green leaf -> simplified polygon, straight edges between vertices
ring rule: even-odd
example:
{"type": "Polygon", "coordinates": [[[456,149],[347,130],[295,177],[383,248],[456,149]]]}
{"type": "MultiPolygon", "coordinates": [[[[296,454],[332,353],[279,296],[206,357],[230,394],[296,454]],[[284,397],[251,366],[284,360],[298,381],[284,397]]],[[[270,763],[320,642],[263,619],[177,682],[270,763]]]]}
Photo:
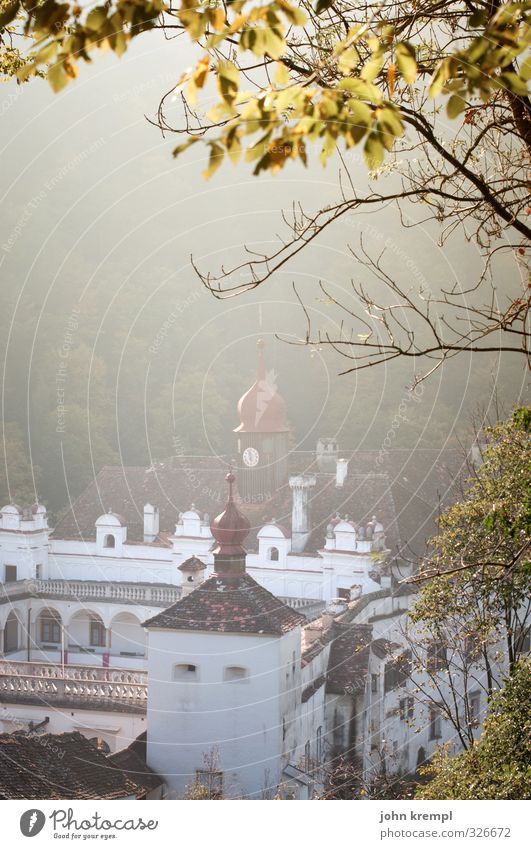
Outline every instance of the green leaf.
{"type": "Polygon", "coordinates": [[[0,8],[0,27],[4,27],[11,23],[15,18],[19,10],[20,6],[20,0],[12,0],[12,2],[8,2],[0,8]]]}
{"type": "Polygon", "coordinates": [[[447,114],[450,119],[456,118],[460,114],[465,110],[467,106],[466,102],[462,96],[458,94],[453,94],[449,99],[447,105],[447,114]]]}
{"type": "Polygon", "coordinates": [[[87,28],[98,33],[105,24],[107,20],[106,10],[100,6],[91,10],[87,16],[86,23],[87,28]]]}
{"type": "Polygon", "coordinates": [[[529,81],[531,78],[531,56],[528,56],[523,63],[520,69],[520,77],[525,81],[529,81]]]}
{"type": "Polygon", "coordinates": [[[337,89],[346,91],[359,97],[360,99],[367,100],[372,103],[377,104],[381,104],[383,100],[383,94],[377,87],[368,82],[355,78],[348,78],[340,81],[337,85],[337,89]]]}
{"type": "Polygon", "coordinates": [[[501,87],[506,88],[514,94],[525,97],[528,93],[528,88],[526,82],[513,72],[504,72],[497,78],[497,82],[501,83],[501,87]]]}
{"type": "Polygon", "coordinates": [[[369,169],[373,171],[380,167],[384,158],[384,147],[379,134],[375,132],[371,132],[368,137],[364,146],[364,155],[369,169]]]}
{"type": "Polygon", "coordinates": [[[395,54],[399,72],[407,83],[410,84],[414,82],[417,76],[417,66],[415,50],[413,46],[407,42],[401,42],[396,45],[395,54]]]}
{"type": "Polygon", "coordinates": [[[286,48],[286,44],[283,38],[272,28],[266,28],[262,30],[262,48],[263,52],[268,54],[273,59],[279,59],[285,52],[286,48]]]}
{"type": "Polygon", "coordinates": [[[404,131],[402,122],[397,111],[389,107],[382,110],[378,117],[379,125],[382,131],[384,144],[390,150],[394,144],[395,138],[402,136],[404,131]]]}
{"type": "Polygon", "coordinates": [[[448,58],[441,61],[434,74],[428,91],[429,97],[437,97],[441,92],[452,75],[452,60],[448,58]]]}
{"type": "Polygon", "coordinates": [[[366,128],[372,123],[373,117],[372,109],[365,103],[359,100],[353,98],[348,101],[347,104],[350,114],[350,119],[358,126],[366,128]]]}
{"type": "Polygon", "coordinates": [[[360,60],[359,54],[355,47],[351,47],[341,53],[338,59],[338,69],[343,74],[348,74],[357,66],[360,60]]]}
{"type": "Polygon", "coordinates": [[[333,4],[335,0],[317,0],[315,10],[318,15],[330,8],[333,4]]]}
{"type": "Polygon", "coordinates": [[[385,58],[383,49],[378,49],[364,66],[361,72],[362,79],[368,82],[372,82],[379,74],[384,64],[385,58]]]}
{"type": "Polygon", "coordinates": [[[203,172],[203,176],[208,180],[222,164],[224,154],[224,150],[222,146],[215,142],[210,144],[210,150],[209,163],[207,169],[203,172]]]}
{"type": "Polygon", "coordinates": [[[229,61],[223,61],[218,64],[218,78],[217,76],[218,89],[223,100],[229,103],[233,102],[238,92],[239,80],[239,72],[235,65],[229,61]]]}
{"type": "Polygon", "coordinates": [[[51,65],[48,70],[47,77],[54,92],[56,93],[62,90],[66,86],[69,81],[69,77],[65,69],[63,61],[61,60],[51,65]]]}

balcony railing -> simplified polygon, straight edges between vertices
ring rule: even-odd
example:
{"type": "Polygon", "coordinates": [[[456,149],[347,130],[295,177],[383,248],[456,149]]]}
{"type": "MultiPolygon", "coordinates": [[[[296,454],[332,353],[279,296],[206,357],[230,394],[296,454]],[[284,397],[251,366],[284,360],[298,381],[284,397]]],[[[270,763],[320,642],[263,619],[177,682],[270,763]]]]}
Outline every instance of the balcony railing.
{"type": "MultiPolygon", "coordinates": [[[[176,585],[102,581],[65,580],[58,579],[44,580],[31,579],[8,584],[0,584],[0,604],[12,601],[19,597],[27,596],[82,601],[99,601],[166,608],[181,598],[181,587],[176,585]]],[[[280,596],[279,600],[306,615],[309,620],[318,616],[325,605],[321,600],[280,596]]]]}
{"type": "Polygon", "coordinates": [[[131,670],[119,668],[103,668],[79,665],[65,665],[63,674],[63,667],[58,664],[1,661],[0,666],[0,701],[6,702],[37,701],[41,703],[68,702],[76,703],[77,707],[106,706],[124,710],[131,708],[138,710],[145,711],[147,704],[147,673],[140,670],[131,670]]]}
{"type": "Polygon", "coordinates": [[[161,584],[147,584],[132,582],[90,581],[53,579],[49,580],[30,579],[0,586],[0,603],[10,601],[22,596],[27,596],[85,601],[108,601],[116,603],[135,604],[158,607],[167,607],[177,601],[181,595],[181,588],[177,586],[161,584]]]}

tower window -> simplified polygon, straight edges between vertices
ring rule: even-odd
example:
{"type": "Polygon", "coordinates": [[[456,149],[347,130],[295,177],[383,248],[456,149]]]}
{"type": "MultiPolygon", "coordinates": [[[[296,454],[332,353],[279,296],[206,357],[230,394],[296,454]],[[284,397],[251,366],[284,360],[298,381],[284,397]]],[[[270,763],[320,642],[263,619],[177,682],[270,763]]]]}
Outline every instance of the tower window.
{"type": "Polygon", "coordinates": [[[246,668],[238,666],[230,666],[225,668],[224,673],[224,681],[233,681],[231,682],[242,681],[248,679],[248,671],[246,668]]]}
{"type": "Polygon", "coordinates": [[[481,708],[481,697],[479,691],[475,691],[469,695],[469,702],[470,720],[472,725],[476,727],[479,725],[481,708]]]}
{"type": "Polygon", "coordinates": [[[5,583],[17,582],[17,565],[5,565],[5,583]]]}
{"type": "Polygon", "coordinates": [[[113,549],[115,548],[115,538],[113,534],[107,534],[104,538],[103,546],[104,548],[113,549]]]}
{"type": "Polygon", "coordinates": [[[173,680],[190,681],[197,680],[198,676],[198,667],[193,664],[176,664],[173,669],[173,680]]]}
{"type": "Polygon", "coordinates": [[[441,716],[439,708],[431,708],[430,712],[429,733],[430,740],[435,740],[441,738],[441,716]]]}
{"type": "Polygon", "coordinates": [[[278,548],[274,547],[273,547],[269,549],[268,554],[268,559],[269,561],[278,562],[279,560],[279,552],[278,548]]]}

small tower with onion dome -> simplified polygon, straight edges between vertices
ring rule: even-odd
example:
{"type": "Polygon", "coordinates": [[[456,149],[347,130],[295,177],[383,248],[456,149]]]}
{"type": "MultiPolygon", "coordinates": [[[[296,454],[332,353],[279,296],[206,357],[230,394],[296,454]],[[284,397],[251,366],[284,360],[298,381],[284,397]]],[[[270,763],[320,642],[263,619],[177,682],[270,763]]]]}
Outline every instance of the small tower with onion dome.
{"type": "Polygon", "coordinates": [[[283,718],[293,693],[299,685],[300,665],[301,625],[306,619],[262,587],[246,571],[244,541],[249,531],[249,523],[236,506],[233,496],[235,477],[231,472],[226,477],[229,492],[225,509],[210,524],[215,543],[213,575],[166,610],[143,623],[148,632],[148,678],[147,763],[164,777],[173,798],[184,798],[191,787],[206,786],[209,793],[227,798],[258,798],[275,793],[290,755],[290,748],[283,729],[283,718]]]}
{"type": "Polygon", "coordinates": [[[259,355],[256,379],[250,389],[238,401],[238,412],[241,422],[234,431],[237,435],[238,467],[238,485],[240,497],[250,503],[261,503],[268,500],[281,487],[287,483],[288,471],[287,461],[290,429],[286,420],[286,406],[284,400],[277,391],[274,371],[266,369],[263,351],[264,343],[259,339],[258,344],[259,355]]]}

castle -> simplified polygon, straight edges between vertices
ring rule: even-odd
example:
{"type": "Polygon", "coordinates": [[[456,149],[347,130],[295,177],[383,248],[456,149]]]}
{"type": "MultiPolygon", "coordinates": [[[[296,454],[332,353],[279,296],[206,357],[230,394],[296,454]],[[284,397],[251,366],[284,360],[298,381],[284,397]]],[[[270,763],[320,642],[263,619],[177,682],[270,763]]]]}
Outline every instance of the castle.
{"type": "MultiPolygon", "coordinates": [[[[144,734],[147,765],[164,778],[166,797],[181,798],[194,781],[230,798],[270,798],[279,792],[290,798],[310,798],[323,783],[328,765],[344,753],[355,760],[367,776],[385,760],[388,769],[410,774],[451,731],[443,716],[414,702],[405,670],[403,627],[415,588],[404,581],[434,530],[440,503],[452,499],[463,459],[453,451],[387,451],[383,464],[377,452],[340,452],[336,439],[320,438],[315,451],[290,451],[287,406],[269,377],[261,348],[256,380],[239,401],[235,458],[174,456],[149,468],[105,467],[51,530],[41,503],[28,510],[8,504],[0,512],[0,629],[2,636],[0,668],[0,731],[79,732],[103,752],[118,753],[144,734]]],[[[485,708],[481,692],[477,701],[478,718],[485,708]]]]}

